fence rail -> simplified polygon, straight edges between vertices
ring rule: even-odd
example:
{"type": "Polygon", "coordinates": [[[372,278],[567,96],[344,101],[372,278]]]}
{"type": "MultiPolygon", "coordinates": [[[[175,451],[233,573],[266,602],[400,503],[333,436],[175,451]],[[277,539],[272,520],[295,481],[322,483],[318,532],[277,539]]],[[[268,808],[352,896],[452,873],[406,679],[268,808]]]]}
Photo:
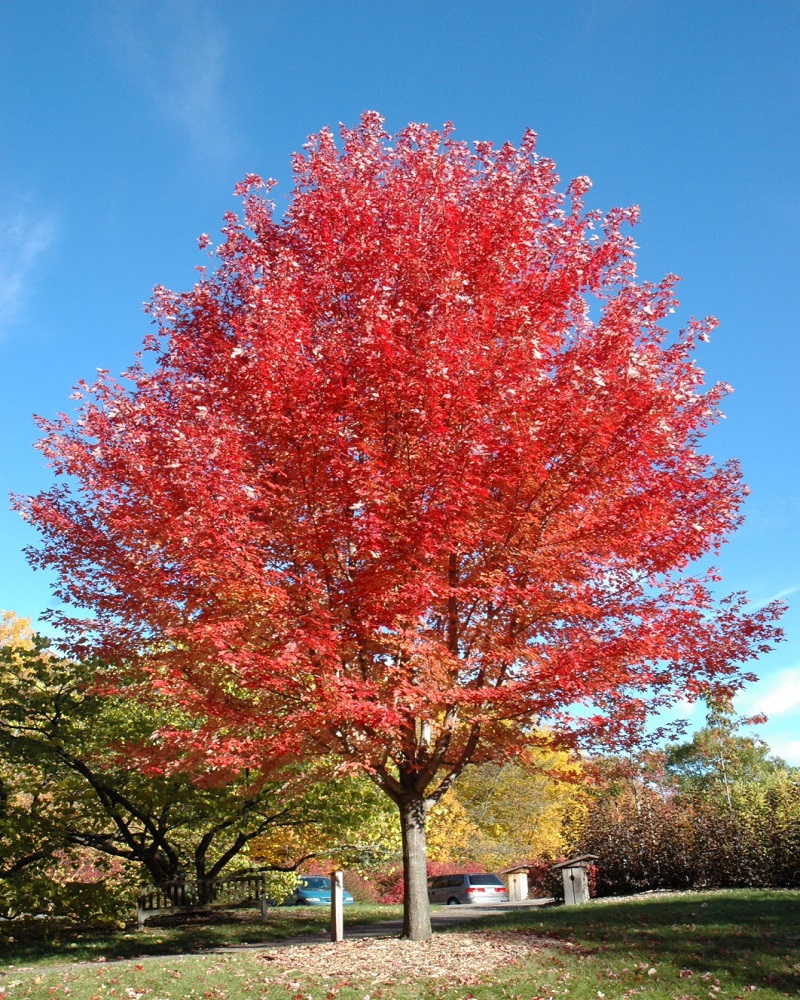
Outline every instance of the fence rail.
{"type": "Polygon", "coordinates": [[[268,904],[265,873],[235,876],[225,878],[190,881],[174,881],[146,887],[140,894],[138,900],[138,927],[142,930],[148,918],[159,915],[183,912],[199,912],[210,909],[249,905],[259,907],[262,920],[267,920],[268,904]]]}

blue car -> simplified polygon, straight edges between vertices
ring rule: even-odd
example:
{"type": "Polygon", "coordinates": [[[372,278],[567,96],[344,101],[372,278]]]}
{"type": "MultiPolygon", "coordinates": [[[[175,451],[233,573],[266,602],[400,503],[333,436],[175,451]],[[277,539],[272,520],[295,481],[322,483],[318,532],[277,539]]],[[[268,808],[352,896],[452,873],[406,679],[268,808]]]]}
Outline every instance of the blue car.
{"type": "MultiPolygon", "coordinates": [[[[313,876],[302,876],[289,902],[299,905],[330,906],[332,891],[331,879],[327,877],[313,876]]],[[[343,905],[349,905],[355,903],[352,896],[348,891],[343,891],[343,905]]]]}

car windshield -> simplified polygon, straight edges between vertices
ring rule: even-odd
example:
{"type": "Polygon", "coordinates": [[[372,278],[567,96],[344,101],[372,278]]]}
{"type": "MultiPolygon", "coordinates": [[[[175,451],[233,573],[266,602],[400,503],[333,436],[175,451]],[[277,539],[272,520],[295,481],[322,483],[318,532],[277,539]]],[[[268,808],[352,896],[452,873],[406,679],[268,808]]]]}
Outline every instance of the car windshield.
{"type": "Polygon", "coordinates": [[[330,879],[323,877],[305,877],[301,883],[301,887],[306,889],[325,890],[330,890],[330,879]]]}
{"type": "Polygon", "coordinates": [[[498,876],[494,875],[471,874],[469,877],[471,885],[486,886],[499,886],[503,885],[502,881],[498,876]]]}

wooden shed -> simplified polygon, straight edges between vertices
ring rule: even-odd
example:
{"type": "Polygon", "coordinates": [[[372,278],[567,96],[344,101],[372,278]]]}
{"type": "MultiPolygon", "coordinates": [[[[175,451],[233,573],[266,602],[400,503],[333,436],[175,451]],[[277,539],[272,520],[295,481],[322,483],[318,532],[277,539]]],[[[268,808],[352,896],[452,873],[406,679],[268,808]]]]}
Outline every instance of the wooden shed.
{"type": "Polygon", "coordinates": [[[588,902],[590,898],[588,871],[589,867],[599,856],[586,854],[573,858],[552,866],[552,870],[562,872],[565,905],[576,905],[588,902]]]}
{"type": "Polygon", "coordinates": [[[520,865],[505,869],[497,873],[507,879],[508,886],[509,902],[519,902],[527,899],[529,890],[528,883],[529,864],[521,864],[520,865]]]}

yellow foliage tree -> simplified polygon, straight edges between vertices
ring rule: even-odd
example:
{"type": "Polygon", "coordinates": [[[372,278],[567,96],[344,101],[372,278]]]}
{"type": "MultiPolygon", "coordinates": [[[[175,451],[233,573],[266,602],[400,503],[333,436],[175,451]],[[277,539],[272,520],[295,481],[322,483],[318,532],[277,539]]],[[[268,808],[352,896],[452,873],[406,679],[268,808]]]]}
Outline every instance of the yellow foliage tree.
{"type": "Polygon", "coordinates": [[[313,790],[317,807],[313,821],[301,824],[276,825],[250,843],[248,859],[255,864],[289,869],[302,867],[309,860],[329,863],[333,867],[366,870],[401,853],[400,835],[394,814],[373,784],[362,776],[352,775],[342,778],[327,778],[317,774],[315,783],[309,774],[310,786],[313,790]]]}
{"type": "Polygon", "coordinates": [[[469,859],[471,846],[479,836],[479,829],[470,817],[466,809],[459,799],[455,790],[451,789],[433,808],[428,817],[427,843],[428,847],[428,860],[433,861],[459,861],[469,859]]]}
{"type": "Polygon", "coordinates": [[[33,635],[30,619],[19,617],[14,611],[0,611],[0,648],[9,647],[9,656],[19,658],[20,651],[29,651],[34,648],[33,635]]]}
{"type": "Polygon", "coordinates": [[[326,831],[317,829],[310,825],[300,828],[293,826],[277,827],[252,841],[249,847],[249,860],[257,864],[269,867],[293,869],[309,858],[328,848],[329,844],[326,831]]]}
{"type": "Polygon", "coordinates": [[[554,859],[570,852],[582,832],[588,813],[588,796],[580,782],[581,766],[564,751],[542,750],[540,758],[534,764],[510,763],[466,768],[458,787],[459,802],[472,828],[471,839],[465,857],[482,864],[488,869],[499,869],[537,858],[554,859]]]}

